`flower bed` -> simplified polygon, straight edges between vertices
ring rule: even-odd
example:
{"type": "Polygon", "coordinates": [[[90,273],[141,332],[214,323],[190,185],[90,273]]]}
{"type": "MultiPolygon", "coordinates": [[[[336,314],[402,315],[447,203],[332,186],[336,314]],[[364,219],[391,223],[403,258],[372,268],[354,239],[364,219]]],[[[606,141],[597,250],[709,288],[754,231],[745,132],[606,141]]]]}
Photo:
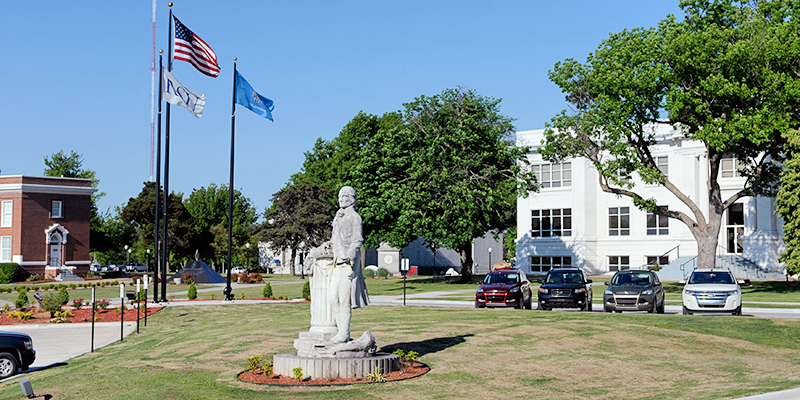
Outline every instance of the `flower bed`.
{"type": "MultiPolygon", "coordinates": [[[[368,383],[376,383],[368,378],[332,378],[304,379],[299,381],[290,376],[272,374],[266,375],[260,368],[255,370],[242,372],[238,377],[241,381],[259,384],[272,385],[285,385],[289,386],[298,385],[308,385],[312,386],[325,385],[344,385],[368,383]]],[[[396,381],[413,378],[427,373],[431,368],[426,365],[415,361],[413,364],[400,371],[396,371],[382,375],[387,382],[396,381]]]]}
{"type": "MultiPolygon", "coordinates": [[[[49,313],[41,313],[38,306],[30,309],[35,315],[40,314],[37,317],[25,320],[21,320],[15,317],[10,317],[7,315],[0,316],[0,326],[5,325],[32,324],[45,324],[50,323],[49,313]]],[[[71,310],[72,316],[64,319],[71,323],[91,322],[92,312],[91,308],[84,308],[86,309],[71,310]]],[[[97,310],[95,314],[96,322],[120,322],[120,310],[108,310],[97,310]]],[[[136,321],[137,317],[136,309],[126,309],[124,315],[124,321],[136,321]]],[[[147,315],[151,315],[165,307],[147,307],[147,315]]],[[[139,311],[140,318],[144,318],[144,306],[139,311]]]]}

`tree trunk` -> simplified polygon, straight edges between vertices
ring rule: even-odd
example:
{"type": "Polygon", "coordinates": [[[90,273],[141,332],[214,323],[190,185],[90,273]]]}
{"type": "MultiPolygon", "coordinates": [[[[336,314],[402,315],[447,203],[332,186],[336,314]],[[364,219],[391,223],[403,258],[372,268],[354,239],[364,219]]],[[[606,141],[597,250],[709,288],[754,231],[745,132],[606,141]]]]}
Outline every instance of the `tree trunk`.
{"type": "Polygon", "coordinates": [[[295,263],[296,251],[297,253],[296,247],[292,247],[291,250],[291,258],[289,263],[290,265],[290,276],[296,276],[295,267],[295,263]]]}
{"type": "Polygon", "coordinates": [[[461,283],[471,283],[472,275],[472,268],[473,262],[472,247],[471,242],[466,242],[459,246],[461,257],[461,283]]]}

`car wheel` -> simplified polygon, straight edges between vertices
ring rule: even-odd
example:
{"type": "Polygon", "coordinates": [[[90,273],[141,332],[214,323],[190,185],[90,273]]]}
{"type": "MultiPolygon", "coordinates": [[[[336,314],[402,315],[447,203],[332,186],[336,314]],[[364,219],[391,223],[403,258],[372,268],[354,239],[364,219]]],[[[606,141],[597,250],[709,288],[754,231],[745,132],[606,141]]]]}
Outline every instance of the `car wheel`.
{"type": "Polygon", "coordinates": [[[683,315],[692,315],[692,314],[684,305],[683,308],[683,315]]]}
{"type": "Polygon", "coordinates": [[[613,310],[609,308],[605,307],[604,308],[604,312],[611,313],[613,310]]]}
{"type": "Polygon", "coordinates": [[[651,308],[647,310],[647,313],[655,313],[657,308],[657,302],[654,302],[651,308]]]}
{"type": "Polygon", "coordinates": [[[532,309],[532,297],[529,297],[528,303],[527,301],[525,304],[525,309],[530,310],[532,309]]]}
{"type": "Polygon", "coordinates": [[[522,297],[520,297],[520,298],[516,304],[514,306],[515,309],[523,309],[524,307],[524,302],[522,297]]]}
{"type": "Polygon", "coordinates": [[[662,314],[666,313],[665,312],[665,304],[663,299],[661,303],[657,308],[657,313],[662,314]]]}
{"type": "Polygon", "coordinates": [[[17,373],[18,366],[15,357],[8,353],[0,353],[0,380],[14,375],[17,373]]]}
{"type": "Polygon", "coordinates": [[[591,298],[588,302],[588,306],[587,307],[589,312],[591,312],[593,309],[593,304],[591,300],[591,298]]]}
{"type": "Polygon", "coordinates": [[[480,304],[477,302],[475,302],[475,308],[484,308],[485,306],[480,304]]]}
{"type": "Polygon", "coordinates": [[[734,315],[740,315],[738,316],[742,315],[741,306],[741,305],[731,314],[734,315]]]}
{"type": "Polygon", "coordinates": [[[550,308],[549,308],[543,305],[541,305],[540,304],[539,309],[545,311],[549,311],[552,309],[550,308]]]}

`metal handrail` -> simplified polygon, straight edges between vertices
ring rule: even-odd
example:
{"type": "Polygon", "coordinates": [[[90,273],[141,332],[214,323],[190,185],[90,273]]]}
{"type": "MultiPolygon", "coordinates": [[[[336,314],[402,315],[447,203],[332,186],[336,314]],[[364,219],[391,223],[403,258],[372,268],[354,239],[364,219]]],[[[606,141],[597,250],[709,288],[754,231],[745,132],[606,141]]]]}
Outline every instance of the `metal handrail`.
{"type": "Polygon", "coordinates": [[[675,258],[680,258],[680,250],[679,252],[680,243],[657,257],[655,262],[651,263],[647,263],[640,265],[639,269],[652,269],[652,266],[656,265],[659,269],[662,265],[661,265],[658,260],[659,258],[667,255],[672,252],[672,251],[677,249],[677,257],[675,258]]]}
{"type": "Polygon", "coordinates": [[[697,256],[694,257],[685,262],[680,265],[680,270],[681,270],[685,280],[687,274],[685,270],[685,266],[690,263],[693,263],[692,270],[696,269],[696,264],[697,256]]]}
{"type": "Polygon", "coordinates": [[[678,249],[676,258],[680,258],[680,254],[679,247],[680,249],[680,244],[679,244],[659,256],[659,257],[664,256],[668,254],[673,251],[673,250],[678,249]]]}

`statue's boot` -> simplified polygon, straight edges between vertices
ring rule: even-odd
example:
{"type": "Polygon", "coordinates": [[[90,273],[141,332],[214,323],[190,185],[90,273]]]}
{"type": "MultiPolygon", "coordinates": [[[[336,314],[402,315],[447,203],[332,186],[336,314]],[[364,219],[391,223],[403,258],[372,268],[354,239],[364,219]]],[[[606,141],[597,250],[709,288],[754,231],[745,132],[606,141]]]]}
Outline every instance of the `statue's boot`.
{"type": "Polygon", "coordinates": [[[330,339],[332,343],[345,343],[351,340],[350,335],[349,328],[350,324],[351,316],[350,310],[339,310],[334,315],[336,324],[338,329],[338,333],[330,339]]]}

